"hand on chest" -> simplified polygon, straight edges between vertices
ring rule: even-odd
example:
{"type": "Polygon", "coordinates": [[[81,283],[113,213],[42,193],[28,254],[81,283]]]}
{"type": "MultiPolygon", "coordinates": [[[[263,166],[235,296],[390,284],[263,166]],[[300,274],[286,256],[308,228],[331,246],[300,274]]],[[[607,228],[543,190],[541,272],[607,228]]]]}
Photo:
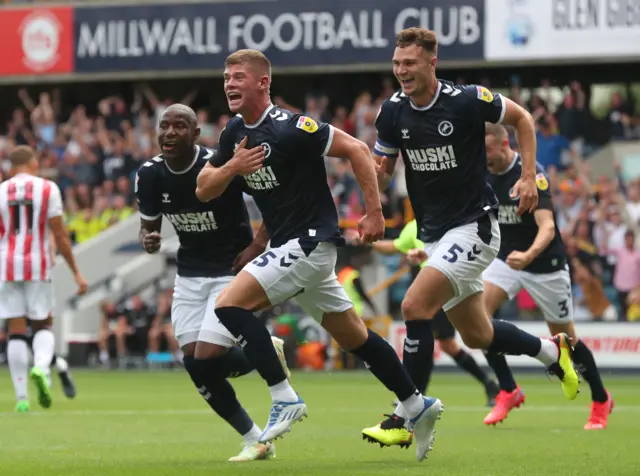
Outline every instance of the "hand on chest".
{"type": "MultiPolygon", "coordinates": [[[[247,144],[248,148],[258,147],[262,147],[264,154],[264,161],[262,167],[252,174],[243,177],[247,186],[253,191],[260,192],[268,192],[273,190],[280,186],[283,175],[288,173],[285,163],[287,158],[287,152],[283,144],[272,134],[257,131],[248,133],[249,136],[247,144]]],[[[234,149],[238,146],[241,138],[236,138],[234,149]]]]}

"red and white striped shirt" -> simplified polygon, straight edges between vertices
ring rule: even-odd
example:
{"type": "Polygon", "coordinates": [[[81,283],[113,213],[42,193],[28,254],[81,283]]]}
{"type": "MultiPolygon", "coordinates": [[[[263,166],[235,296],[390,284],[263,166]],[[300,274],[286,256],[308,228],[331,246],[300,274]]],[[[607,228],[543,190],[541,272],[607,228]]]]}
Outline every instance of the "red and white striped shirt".
{"type": "Polygon", "coordinates": [[[52,256],[50,250],[50,236],[49,219],[64,214],[60,190],[56,184],[48,180],[28,174],[19,174],[0,184],[0,281],[47,281],[51,279],[52,256]]]}

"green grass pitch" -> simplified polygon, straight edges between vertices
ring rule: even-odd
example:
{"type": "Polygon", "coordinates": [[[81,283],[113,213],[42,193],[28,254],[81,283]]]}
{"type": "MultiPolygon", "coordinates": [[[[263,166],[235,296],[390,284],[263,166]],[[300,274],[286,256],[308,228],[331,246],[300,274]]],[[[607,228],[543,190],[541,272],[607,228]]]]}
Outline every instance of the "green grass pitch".
{"type": "MultiPolygon", "coordinates": [[[[444,401],[446,411],[438,424],[435,448],[427,461],[416,463],[414,445],[408,450],[378,447],[362,441],[360,430],[379,421],[382,413],[392,412],[392,396],[367,373],[294,373],[294,385],[309,405],[309,419],[294,426],[292,432],[277,442],[276,460],[232,464],[225,460],[239,452],[241,439],[208,409],[184,372],[75,372],[79,393],[75,400],[65,400],[56,381],[54,406],[48,411],[40,410],[33,394],[31,414],[13,414],[14,397],[9,374],[3,370],[0,374],[0,476],[71,476],[258,475],[262,476],[345,475],[389,476],[422,474],[452,476],[587,476],[628,476],[640,474],[640,456],[638,432],[640,425],[640,392],[639,377],[604,377],[607,386],[617,403],[607,430],[586,432],[582,428],[587,419],[590,402],[587,384],[573,403],[564,400],[558,381],[548,381],[542,373],[525,375],[518,379],[528,398],[524,407],[513,412],[506,422],[496,428],[482,425],[486,410],[481,386],[462,374],[434,373],[430,392],[444,401]]],[[[267,387],[254,374],[233,381],[239,398],[261,426],[266,420],[270,401],[267,387]]]]}

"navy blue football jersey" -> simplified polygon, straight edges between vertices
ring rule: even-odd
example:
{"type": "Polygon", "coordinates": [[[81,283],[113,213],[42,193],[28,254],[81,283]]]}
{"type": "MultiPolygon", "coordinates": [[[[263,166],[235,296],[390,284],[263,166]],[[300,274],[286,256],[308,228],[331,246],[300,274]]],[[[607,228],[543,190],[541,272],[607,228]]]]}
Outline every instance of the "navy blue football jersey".
{"type": "Polygon", "coordinates": [[[232,158],[235,149],[244,137],[248,136],[247,148],[262,146],[265,152],[265,160],[261,169],[243,178],[261,213],[273,247],[279,246],[293,239],[299,239],[301,243],[331,242],[340,245],[344,243],[339,227],[337,211],[328,185],[324,159],[330,148],[333,138],[333,127],[324,123],[317,123],[313,119],[270,105],[256,124],[246,124],[240,115],[233,117],[221,135],[216,153],[209,161],[218,168],[232,158]]]}
{"type": "Polygon", "coordinates": [[[485,122],[499,123],[503,119],[506,106],[502,97],[480,86],[459,86],[447,81],[439,80],[436,92],[430,104],[418,108],[401,90],[383,103],[376,120],[378,136],[374,151],[377,155],[395,158],[400,151],[405,164],[408,194],[418,223],[418,237],[425,242],[438,241],[448,230],[476,221],[491,210],[497,210],[497,200],[486,179],[485,122]]]}
{"type": "Polygon", "coordinates": [[[193,163],[185,171],[173,172],[160,154],[142,165],[137,173],[135,189],[142,218],[151,221],[155,220],[164,215],[173,226],[178,236],[180,244],[177,255],[178,275],[186,277],[218,277],[232,274],[232,265],[237,255],[251,243],[253,235],[248,214],[243,197],[243,182],[235,179],[220,197],[206,203],[201,202],[195,195],[198,174],[207,162],[214,154],[212,150],[196,146],[193,163]]]}
{"type": "MultiPolygon", "coordinates": [[[[488,174],[489,182],[494,190],[499,202],[498,220],[501,233],[501,246],[497,258],[504,261],[512,251],[526,251],[533,243],[538,232],[538,227],[533,214],[526,212],[519,217],[516,213],[519,204],[520,196],[511,198],[511,193],[522,172],[522,164],[519,154],[514,159],[507,170],[500,174],[488,174]]],[[[549,187],[549,180],[541,166],[537,163],[536,182],[539,196],[538,209],[553,211],[555,226],[555,235],[553,240],[543,252],[523,270],[533,273],[550,273],[564,268],[567,263],[565,248],[558,228],[549,187]]]]}

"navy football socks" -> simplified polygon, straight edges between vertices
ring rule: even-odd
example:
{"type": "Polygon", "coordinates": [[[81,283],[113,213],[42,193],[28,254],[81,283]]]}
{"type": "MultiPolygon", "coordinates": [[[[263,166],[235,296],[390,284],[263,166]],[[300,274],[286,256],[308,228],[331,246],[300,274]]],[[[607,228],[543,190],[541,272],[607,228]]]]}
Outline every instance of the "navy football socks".
{"type": "Polygon", "coordinates": [[[404,341],[403,358],[403,366],[409,375],[412,381],[416,387],[421,393],[426,394],[427,389],[433,369],[434,365],[433,355],[434,351],[434,339],[432,327],[432,320],[422,319],[424,320],[413,320],[405,322],[406,328],[406,336],[404,341]]]}
{"type": "Polygon", "coordinates": [[[273,345],[271,337],[265,326],[259,322],[252,312],[238,307],[222,307],[215,310],[217,316],[221,322],[238,340],[248,360],[270,387],[274,386],[286,380],[286,376],[273,345]]]}
{"type": "Polygon", "coordinates": [[[597,367],[592,353],[588,347],[587,347],[580,339],[574,347],[573,356],[573,360],[577,365],[578,369],[590,386],[593,401],[603,403],[608,400],[608,395],[603,384],[597,367]]]}
{"type": "Polygon", "coordinates": [[[361,347],[351,352],[363,360],[372,374],[402,401],[406,400],[416,393],[416,388],[411,379],[405,370],[396,353],[389,343],[373,331],[368,330],[368,339],[361,347]]]}

